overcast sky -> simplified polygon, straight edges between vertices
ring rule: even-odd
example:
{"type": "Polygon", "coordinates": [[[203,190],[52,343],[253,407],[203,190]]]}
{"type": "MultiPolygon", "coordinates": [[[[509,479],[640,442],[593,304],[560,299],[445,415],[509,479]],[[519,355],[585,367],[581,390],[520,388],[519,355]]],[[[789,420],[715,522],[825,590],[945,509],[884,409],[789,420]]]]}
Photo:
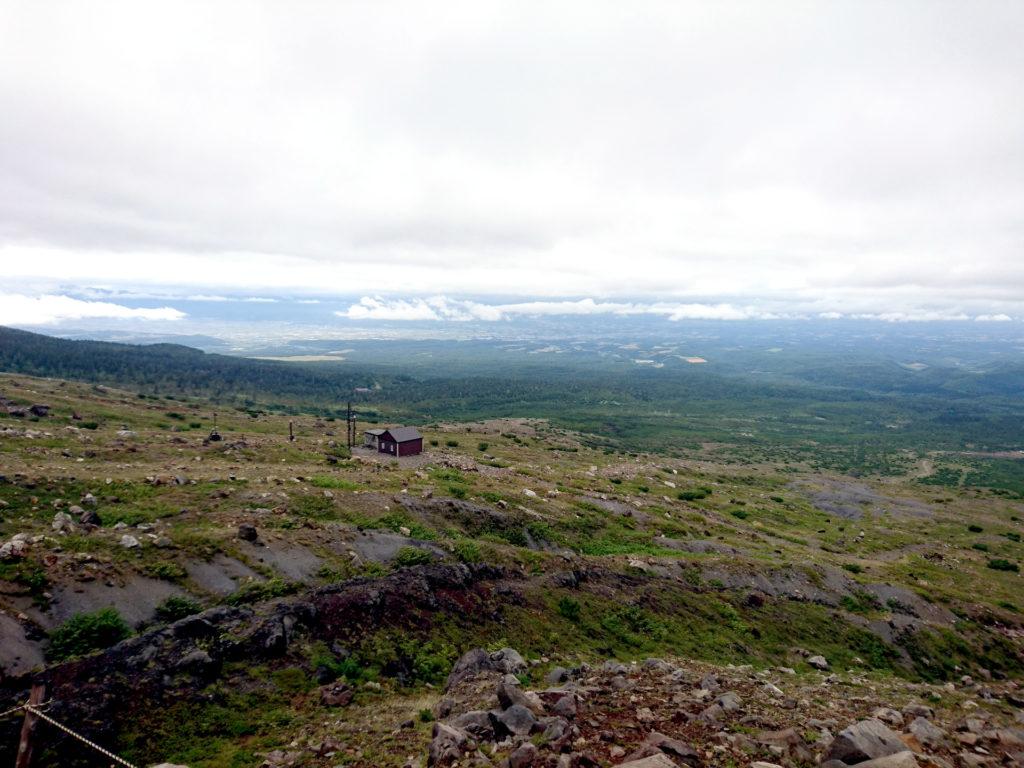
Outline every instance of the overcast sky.
{"type": "Polygon", "coordinates": [[[575,313],[661,306],[669,318],[686,306],[751,317],[786,313],[886,313],[894,317],[1024,318],[1024,7],[1018,0],[798,2],[323,2],[93,2],[3,2],[0,6],[0,283],[0,323],[98,287],[170,296],[207,293],[355,295],[348,316],[446,315],[439,303],[477,319],[494,319],[490,306],[549,299],[534,309],[575,313]]]}

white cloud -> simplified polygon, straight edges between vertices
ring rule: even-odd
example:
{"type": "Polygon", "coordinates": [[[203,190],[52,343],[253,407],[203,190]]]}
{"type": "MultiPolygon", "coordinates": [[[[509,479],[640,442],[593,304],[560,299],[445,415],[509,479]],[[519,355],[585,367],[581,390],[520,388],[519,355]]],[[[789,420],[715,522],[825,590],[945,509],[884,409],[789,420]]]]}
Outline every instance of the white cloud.
{"type": "Polygon", "coordinates": [[[864,313],[852,315],[855,319],[878,320],[893,323],[916,322],[934,322],[938,321],[951,322],[959,322],[972,320],[970,316],[961,312],[916,310],[912,311],[898,311],[875,313],[864,313]]]}
{"type": "MultiPolygon", "coordinates": [[[[1020,212],[1024,206],[1024,48],[1019,43],[1024,4],[915,1],[879,4],[837,0],[786,13],[771,3],[652,2],[639,14],[606,0],[451,0],[438,6],[412,2],[315,4],[298,13],[281,3],[150,3],[98,0],[85,4],[0,3],[0,115],[0,201],[0,264],[4,278],[61,279],[69,291],[92,284],[158,293],[172,283],[204,301],[266,291],[273,295],[525,296],[561,305],[502,309],[498,314],[626,312],[616,304],[672,305],[667,318],[854,314],[1024,316],[1024,260],[1020,259],[1020,212]],[[592,295],[594,307],[562,298],[592,295]]],[[[493,307],[414,300],[353,310],[362,314],[474,319],[494,315],[493,307]]]]}
{"type": "Polygon", "coordinates": [[[358,304],[351,305],[346,312],[336,311],[336,315],[357,320],[437,320],[441,319],[430,305],[422,299],[418,299],[410,301],[399,300],[387,302],[379,299],[368,297],[363,297],[358,304]]]}
{"type": "Polygon", "coordinates": [[[198,294],[193,294],[186,297],[186,300],[198,302],[236,302],[259,303],[277,303],[279,299],[268,297],[237,297],[220,295],[198,294]]]}
{"type": "Polygon", "coordinates": [[[0,325],[51,325],[62,321],[95,318],[128,319],[173,321],[185,318],[185,313],[171,307],[149,308],[133,308],[113,303],[97,301],[84,301],[66,296],[49,294],[37,296],[3,293],[0,297],[0,325]]]}
{"type": "Polygon", "coordinates": [[[442,295],[428,298],[400,299],[387,300],[380,297],[364,297],[344,311],[335,311],[335,315],[349,319],[364,320],[500,321],[515,316],[570,316],[610,314],[615,315],[659,315],[674,321],[689,319],[742,320],[747,319],[775,319],[782,315],[748,306],[736,306],[726,303],[711,304],[658,302],[654,303],[631,303],[601,302],[588,298],[572,301],[536,301],[500,304],[494,304],[452,299],[442,295]]]}
{"type": "Polygon", "coordinates": [[[985,314],[976,316],[974,320],[978,322],[1011,322],[1013,318],[1006,314],[1001,313],[997,314],[985,314]]]}

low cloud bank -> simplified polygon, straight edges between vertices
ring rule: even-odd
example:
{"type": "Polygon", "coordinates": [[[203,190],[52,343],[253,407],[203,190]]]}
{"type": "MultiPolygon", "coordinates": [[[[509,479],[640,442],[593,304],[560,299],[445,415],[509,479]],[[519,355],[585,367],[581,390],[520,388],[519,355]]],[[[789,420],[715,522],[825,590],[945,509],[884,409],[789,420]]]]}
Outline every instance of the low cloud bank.
{"type": "Polygon", "coordinates": [[[900,322],[955,321],[1008,322],[1014,319],[1006,314],[984,314],[974,315],[957,311],[913,310],[885,312],[787,312],[771,311],[752,305],[739,305],[731,303],[701,303],[655,302],[649,303],[597,301],[591,298],[563,301],[534,301],[499,304],[487,304],[474,301],[453,299],[443,296],[401,299],[386,299],[379,296],[365,296],[344,310],[334,312],[336,316],[353,320],[390,321],[501,321],[517,317],[607,315],[631,316],[642,315],[662,316],[672,321],[695,320],[849,319],[900,322]]]}
{"type": "Polygon", "coordinates": [[[186,314],[170,306],[155,308],[134,308],[110,302],[81,300],[62,295],[48,294],[33,296],[20,294],[0,293],[0,325],[52,325],[63,321],[100,318],[169,321],[182,320],[186,314]]]}

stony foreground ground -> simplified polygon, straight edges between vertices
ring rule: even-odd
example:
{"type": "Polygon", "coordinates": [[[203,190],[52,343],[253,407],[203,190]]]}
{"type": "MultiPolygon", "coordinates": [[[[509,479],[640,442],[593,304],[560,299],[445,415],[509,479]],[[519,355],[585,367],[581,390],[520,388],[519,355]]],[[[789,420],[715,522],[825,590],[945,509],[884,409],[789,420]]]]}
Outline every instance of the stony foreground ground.
{"type": "Polygon", "coordinates": [[[676,660],[651,659],[631,666],[610,661],[599,667],[553,668],[547,675],[548,688],[524,690],[518,678],[529,666],[515,651],[507,649],[490,655],[479,650],[466,654],[452,671],[447,692],[435,709],[442,718],[435,724],[427,765],[581,766],[627,765],[636,768],[760,765],[766,763],[788,766],[827,764],[834,768],[858,764],[866,768],[1021,765],[1024,756],[1024,693],[1016,683],[975,682],[969,678],[942,686],[903,684],[829,673],[826,659],[814,660],[823,670],[818,674],[798,676],[786,668],[758,671],[745,667],[722,668],[676,660]]]}

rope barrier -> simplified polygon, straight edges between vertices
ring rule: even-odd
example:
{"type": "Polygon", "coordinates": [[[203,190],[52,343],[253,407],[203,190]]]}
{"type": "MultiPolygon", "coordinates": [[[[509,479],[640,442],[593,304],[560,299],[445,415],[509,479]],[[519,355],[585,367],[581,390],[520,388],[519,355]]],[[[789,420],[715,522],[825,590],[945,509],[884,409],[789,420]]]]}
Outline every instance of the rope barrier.
{"type": "Polygon", "coordinates": [[[0,718],[6,717],[14,713],[19,712],[24,709],[25,705],[19,705],[0,714],[0,718]]]}
{"type": "Polygon", "coordinates": [[[10,711],[16,711],[22,709],[51,724],[63,732],[82,742],[96,751],[126,768],[138,768],[136,766],[77,733],[49,716],[33,705],[27,704],[10,711]]]}

